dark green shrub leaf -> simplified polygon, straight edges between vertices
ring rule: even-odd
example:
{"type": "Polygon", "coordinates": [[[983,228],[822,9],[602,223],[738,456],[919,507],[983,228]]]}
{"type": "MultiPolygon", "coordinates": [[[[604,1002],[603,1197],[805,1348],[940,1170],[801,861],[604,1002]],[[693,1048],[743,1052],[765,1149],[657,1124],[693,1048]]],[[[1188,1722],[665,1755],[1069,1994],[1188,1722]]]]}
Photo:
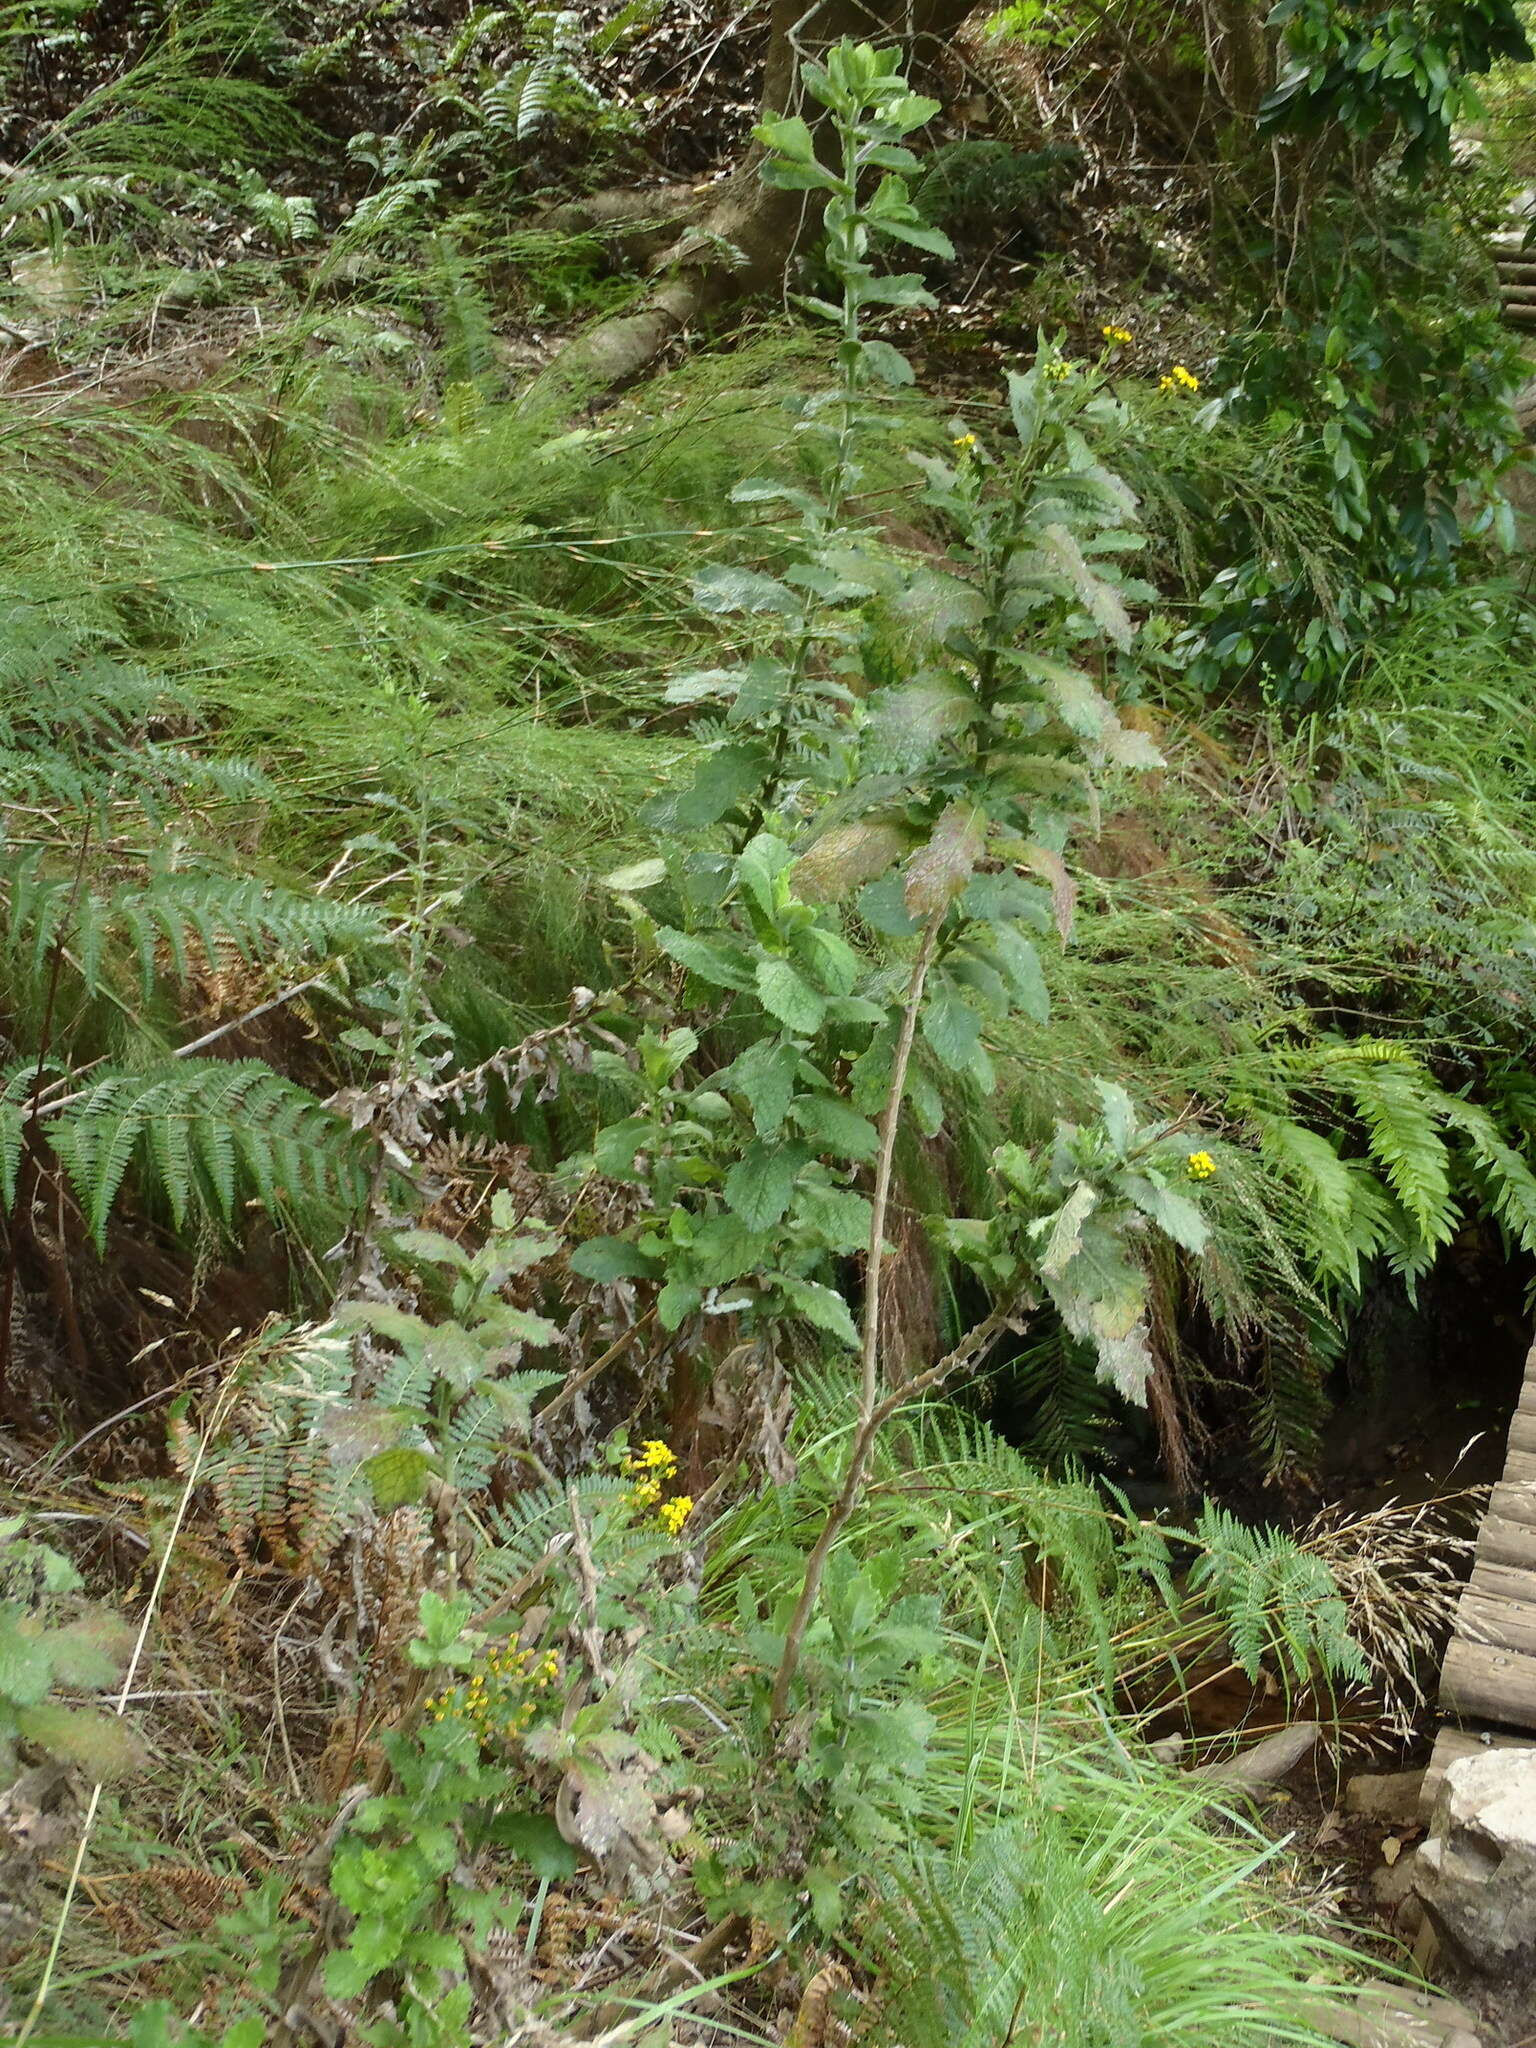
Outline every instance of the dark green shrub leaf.
{"type": "Polygon", "coordinates": [[[572,1270],[585,1278],[604,1284],[626,1277],[643,1278],[658,1277],[660,1270],[659,1262],[639,1250],[637,1246],[621,1238],[606,1236],[588,1240],[573,1250],[568,1261],[572,1270]]]}
{"type": "Polygon", "coordinates": [[[796,1177],[811,1155],[808,1147],[797,1142],[770,1144],[754,1139],[726,1177],[724,1191],[727,1204],[750,1230],[767,1230],[784,1216],[793,1197],[796,1177]]]}

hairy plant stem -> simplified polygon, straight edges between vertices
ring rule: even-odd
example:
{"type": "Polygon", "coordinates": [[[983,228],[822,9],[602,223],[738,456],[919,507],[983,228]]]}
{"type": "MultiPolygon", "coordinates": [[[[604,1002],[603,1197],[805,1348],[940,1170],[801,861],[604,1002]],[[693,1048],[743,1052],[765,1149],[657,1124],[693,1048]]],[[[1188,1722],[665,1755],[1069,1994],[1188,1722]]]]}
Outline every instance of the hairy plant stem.
{"type": "Polygon", "coordinates": [[[786,1634],[781,1659],[772,1690],[770,1712],[774,1722],[783,1718],[830,1553],[861,1493],[880,1420],[879,1325],[885,1245],[885,1226],[906,1077],[927,977],[934,958],[945,905],[930,914],[909,981],[887,1097],[881,1118],[872,1208],[862,1329],[859,1415],[844,1483],[808,1558],[801,1588],[786,1634]]]}

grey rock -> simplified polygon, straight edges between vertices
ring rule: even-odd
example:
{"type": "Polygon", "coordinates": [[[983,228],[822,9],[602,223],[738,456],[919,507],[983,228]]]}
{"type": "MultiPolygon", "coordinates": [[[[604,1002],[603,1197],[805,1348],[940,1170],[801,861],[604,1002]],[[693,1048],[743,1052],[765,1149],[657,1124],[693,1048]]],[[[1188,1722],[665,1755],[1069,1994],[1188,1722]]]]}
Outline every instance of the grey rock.
{"type": "Polygon", "coordinates": [[[1399,1856],[1396,1862],[1389,1865],[1384,1863],[1375,1870],[1369,1881],[1370,1894],[1378,1905],[1396,1907],[1414,1890],[1419,1851],[1410,1849],[1399,1856]]]}
{"type": "Polygon", "coordinates": [[[1351,2048],[1481,2048],[1476,2016],[1460,2003],[1436,1993],[1380,1983],[1366,1983],[1347,2001],[1337,1994],[1332,2000],[1317,2000],[1303,2015],[1318,2032],[1351,2048]]]}
{"type": "Polygon", "coordinates": [[[1346,1786],[1344,1800],[1345,1811],[1352,1815],[1404,1826],[1412,1825],[1417,1819],[1424,1771],[1386,1774],[1367,1774],[1352,1777],[1346,1786]]]}
{"type": "Polygon", "coordinates": [[[1415,1888],[1441,1940],[1471,1968],[1485,1975],[1506,1976],[1525,1952],[1536,1958],[1536,1751],[1502,1750],[1464,1758],[1450,1764],[1436,1800],[1429,1840],[1421,1846],[1415,1865],[1415,1888]]]}

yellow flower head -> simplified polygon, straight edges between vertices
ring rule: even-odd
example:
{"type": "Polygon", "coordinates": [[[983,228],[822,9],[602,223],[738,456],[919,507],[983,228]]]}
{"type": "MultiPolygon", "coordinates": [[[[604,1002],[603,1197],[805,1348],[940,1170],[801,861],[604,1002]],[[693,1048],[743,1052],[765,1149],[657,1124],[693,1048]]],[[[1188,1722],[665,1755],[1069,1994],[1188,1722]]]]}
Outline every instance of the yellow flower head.
{"type": "Polygon", "coordinates": [[[963,452],[967,452],[975,448],[977,444],[977,437],[972,431],[953,437],[953,445],[963,452]]]}
{"type": "Polygon", "coordinates": [[[1187,1174],[1192,1181],[1203,1182],[1213,1177],[1217,1171],[1215,1159],[1206,1151],[1198,1150],[1187,1154],[1186,1168],[1187,1174]]]}
{"type": "Polygon", "coordinates": [[[1184,391],[1192,393],[1199,390],[1199,379],[1183,365],[1175,365],[1172,372],[1159,380],[1159,388],[1165,391],[1184,391]]]}
{"type": "Polygon", "coordinates": [[[680,1496],[663,1504],[658,1511],[658,1519],[668,1536],[677,1537],[691,1514],[694,1503],[690,1496],[680,1496]]]}
{"type": "Polygon", "coordinates": [[[1113,324],[1109,324],[1102,327],[1101,332],[1104,338],[1112,344],[1121,345],[1130,343],[1134,338],[1131,331],[1121,326],[1113,324]]]}

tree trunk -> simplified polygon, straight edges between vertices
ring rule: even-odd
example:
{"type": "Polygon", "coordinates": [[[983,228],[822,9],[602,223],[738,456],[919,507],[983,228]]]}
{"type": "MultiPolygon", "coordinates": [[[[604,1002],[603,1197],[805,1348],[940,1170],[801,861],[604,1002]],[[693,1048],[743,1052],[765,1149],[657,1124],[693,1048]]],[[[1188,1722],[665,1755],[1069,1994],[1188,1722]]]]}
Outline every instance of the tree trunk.
{"type": "MultiPolygon", "coordinates": [[[[659,281],[640,307],[598,322],[574,338],[539,377],[529,398],[566,406],[625,384],[640,374],[676,336],[704,316],[780,288],[801,238],[815,230],[808,194],[765,187],[759,175],[761,152],[754,146],[729,178],[713,189],[688,228],[648,266],[659,281]]],[[[844,38],[901,46],[907,67],[920,70],[975,10],[978,0],[774,0],[760,102],[765,117],[799,110],[801,64],[844,38]]],[[[676,193],[653,194],[654,214],[674,209],[676,193]]]]}

